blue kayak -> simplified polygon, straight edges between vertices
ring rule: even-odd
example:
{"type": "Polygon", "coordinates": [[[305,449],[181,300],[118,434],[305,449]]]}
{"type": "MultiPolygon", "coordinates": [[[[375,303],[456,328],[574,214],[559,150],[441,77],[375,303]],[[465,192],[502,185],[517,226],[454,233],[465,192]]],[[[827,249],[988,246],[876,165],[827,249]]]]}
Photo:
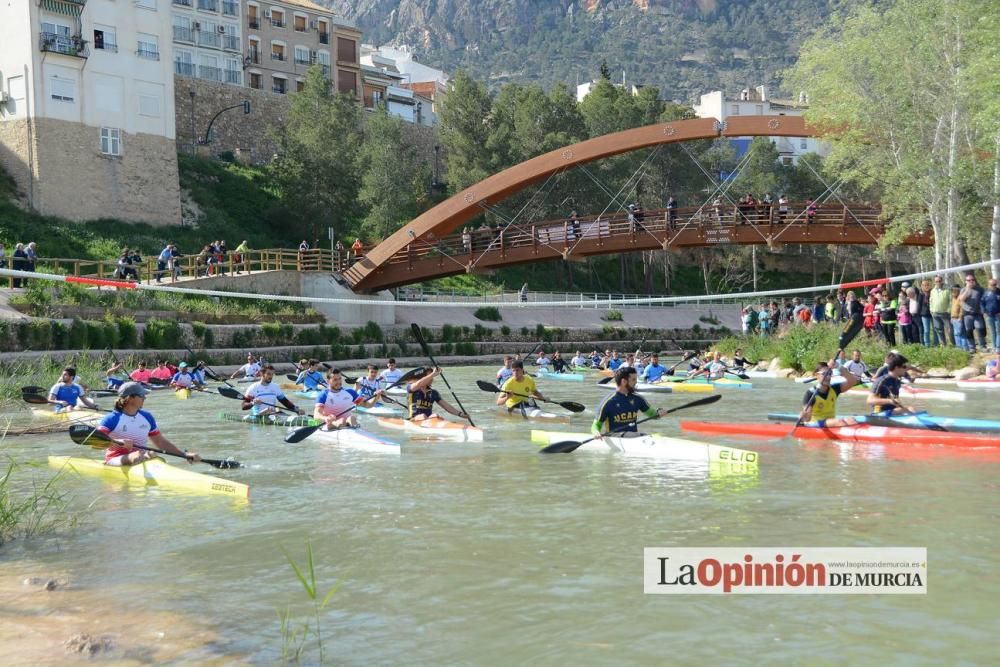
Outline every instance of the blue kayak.
{"type": "MultiPolygon", "coordinates": [[[[915,415],[902,415],[889,417],[866,415],[849,416],[859,423],[867,423],[873,425],[923,429],[931,429],[938,427],[957,432],[965,432],[1000,433],[1000,421],[969,418],[938,417],[924,413],[915,415]]],[[[770,413],[767,418],[772,421],[789,422],[794,423],[798,421],[798,414],[770,413]]]]}
{"type": "Polygon", "coordinates": [[[582,381],[584,376],[582,374],[570,373],[558,373],[549,371],[543,367],[538,369],[537,377],[540,378],[564,381],[582,381]]]}

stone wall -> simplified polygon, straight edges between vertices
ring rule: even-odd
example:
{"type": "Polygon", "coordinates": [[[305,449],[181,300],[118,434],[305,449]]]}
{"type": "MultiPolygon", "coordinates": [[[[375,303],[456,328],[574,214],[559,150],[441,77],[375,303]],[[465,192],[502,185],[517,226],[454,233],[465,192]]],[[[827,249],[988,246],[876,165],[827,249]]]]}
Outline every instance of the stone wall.
{"type": "Polygon", "coordinates": [[[100,129],[73,122],[37,117],[31,121],[19,120],[0,123],[0,163],[13,178],[34,209],[41,213],[80,221],[111,217],[156,225],[172,225],[181,223],[181,214],[176,145],[173,140],[154,135],[122,133],[122,156],[116,157],[100,153],[100,129]]]}
{"type": "MultiPolygon", "coordinates": [[[[268,163],[277,151],[278,145],[274,136],[275,131],[283,126],[289,115],[294,95],[283,95],[264,90],[237,87],[225,84],[175,75],[174,82],[177,143],[179,150],[190,151],[193,144],[192,136],[203,137],[211,118],[223,108],[240,104],[245,100],[251,101],[251,114],[245,115],[240,108],[223,113],[212,126],[213,141],[210,145],[197,147],[200,154],[215,156],[230,151],[241,161],[256,164],[268,163]],[[194,132],[192,132],[192,105],[194,109],[194,132]]],[[[418,161],[426,163],[430,169],[434,168],[434,147],[438,142],[436,129],[404,122],[404,138],[417,147],[418,161]]],[[[439,155],[440,170],[443,174],[444,154],[439,155]]]]}

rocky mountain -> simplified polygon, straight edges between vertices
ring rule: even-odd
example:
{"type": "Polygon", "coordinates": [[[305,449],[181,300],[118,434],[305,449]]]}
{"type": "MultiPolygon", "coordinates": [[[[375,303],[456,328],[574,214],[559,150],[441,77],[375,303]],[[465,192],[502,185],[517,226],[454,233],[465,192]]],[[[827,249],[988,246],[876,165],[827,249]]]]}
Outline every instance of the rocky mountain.
{"type": "Polygon", "coordinates": [[[759,83],[776,84],[783,69],[795,61],[800,42],[825,20],[838,0],[346,0],[325,0],[335,11],[356,20],[365,33],[365,43],[410,45],[422,62],[450,71],[462,67],[494,88],[509,81],[550,85],[560,81],[571,86],[596,78],[602,61],[606,61],[615,81],[623,77],[629,83],[657,86],[664,98],[693,103],[699,94],[722,86],[731,91],[759,83]]]}

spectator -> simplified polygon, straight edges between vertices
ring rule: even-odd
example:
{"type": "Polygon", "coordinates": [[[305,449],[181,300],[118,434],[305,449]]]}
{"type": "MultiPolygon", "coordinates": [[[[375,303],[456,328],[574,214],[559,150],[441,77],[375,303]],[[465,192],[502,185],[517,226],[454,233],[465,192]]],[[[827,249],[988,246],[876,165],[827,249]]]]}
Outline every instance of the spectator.
{"type": "Polygon", "coordinates": [[[138,273],[132,265],[132,255],[127,247],[122,252],[118,260],[114,277],[123,280],[138,280],[138,273]]]}
{"type": "Polygon", "coordinates": [[[957,341],[953,338],[949,341],[949,333],[953,332],[952,326],[950,322],[951,300],[951,293],[948,289],[943,287],[943,276],[936,276],[933,281],[935,286],[930,290],[929,305],[933,326],[937,339],[937,344],[942,346],[957,345],[957,341]]]}
{"type": "Polygon", "coordinates": [[[27,261],[25,270],[33,273],[36,269],[36,263],[38,259],[37,248],[36,243],[33,241],[28,243],[25,249],[25,253],[27,261]]]}
{"type": "Polygon", "coordinates": [[[806,224],[814,224],[816,216],[819,205],[815,200],[807,200],[805,211],[806,215],[806,224]]]}
{"type": "Polygon", "coordinates": [[[675,198],[671,194],[668,198],[666,207],[668,212],[669,229],[674,229],[676,225],[678,204],[675,198]]]}
{"type": "Polygon", "coordinates": [[[985,321],[988,331],[988,337],[992,352],[1000,352],[1000,290],[998,290],[998,281],[995,279],[989,279],[988,286],[983,295],[982,302],[982,308],[985,321]]]}
{"type": "Polygon", "coordinates": [[[835,295],[831,294],[826,300],[824,311],[825,320],[832,322],[837,322],[841,320],[838,316],[839,304],[835,295]]]}
{"type": "Polygon", "coordinates": [[[982,287],[978,285],[974,274],[970,273],[965,278],[965,287],[960,291],[959,299],[961,303],[963,327],[972,352],[975,353],[977,349],[977,341],[985,350],[988,346],[985,339],[985,326],[982,308],[982,302],[984,291],[982,287]]]}
{"type": "Polygon", "coordinates": [[[581,237],[581,224],[576,210],[572,210],[570,218],[570,231],[574,241],[578,241],[581,237]]]}
{"type": "Polygon", "coordinates": [[[770,313],[766,304],[760,306],[758,314],[758,320],[761,337],[768,337],[771,323],[770,313]]]}
{"type": "Polygon", "coordinates": [[[210,266],[211,248],[207,243],[196,257],[196,277],[208,276],[209,264],[210,266]]]}
{"type": "Polygon", "coordinates": [[[761,201],[762,205],[770,208],[773,203],[772,193],[766,192],[761,201]]]}
{"type": "Polygon", "coordinates": [[[921,324],[921,333],[923,345],[930,346],[934,344],[935,335],[930,307],[931,281],[925,279],[921,283],[921,287],[919,291],[920,304],[919,313],[921,324]]]}
{"type": "Polygon", "coordinates": [[[910,344],[916,342],[913,330],[913,321],[910,312],[910,301],[908,293],[905,289],[901,293],[898,301],[897,316],[898,325],[902,336],[903,343],[910,344]]]}
{"type": "Polygon", "coordinates": [[[950,311],[949,315],[950,319],[952,334],[955,346],[967,351],[971,348],[965,334],[965,330],[962,315],[962,303],[960,299],[961,287],[956,284],[951,287],[950,311]]]}
{"type": "Polygon", "coordinates": [[[356,238],[354,242],[351,247],[353,255],[353,262],[357,262],[361,258],[363,254],[363,244],[360,238],[356,238]]]}
{"type": "Polygon", "coordinates": [[[476,231],[475,235],[474,250],[484,251],[488,249],[492,238],[492,231],[488,223],[484,220],[476,231]]]}
{"type": "Polygon", "coordinates": [[[920,344],[922,336],[922,324],[920,316],[920,312],[922,294],[916,287],[907,283],[903,283],[907,297],[908,307],[910,315],[911,336],[913,344],[920,344]]]}
{"type": "Polygon", "coordinates": [[[299,246],[298,250],[300,253],[304,253],[310,249],[310,247],[308,243],[305,239],[303,239],[299,246]]]}
{"type": "Polygon", "coordinates": [[[874,294],[870,294],[867,301],[864,305],[863,310],[863,325],[866,331],[872,335],[876,333],[877,321],[877,298],[874,294]]]}
{"type": "Polygon", "coordinates": [[[894,347],[896,343],[897,313],[897,304],[896,300],[891,298],[891,293],[887,290],[879,294],[879,300],[876,306],[878,314],[878,325],[880,326],[883,336],[889,345],[894,347]]]}
{"type": "MultiPolygon", "coordinates": [[[[12,269],[18,271],[26,271],[27,256],[22,243],[17,243],[13,252],[12,265],[12,269]]],[[[21,288],[26,284],[27,280],[23,278],[14,277],[13,282],[13,288],[21,288]]]]}
{"type": "MultiPolygon", "coordinates": [[[[345,248],[340,240],[338,239],[335,245],[335,260],[338,271],[342,271],[346,266],[346,253],[345,248]]],[[[407,247],[409,253],[409,244],[407,247]]]]}
{"type": "Polygon", "coordinates": [[[712,205],[716,222],[718,225],[722,225],[722,213],[723,205],[721,196],[715,198],[712,205]]]}
{"type": "Polygon", "coordinates": [[[167,271],[172,259],[173,253],[173,248],[172,244],[168,243],[157,257],[157,265],[156,282],[161,284],[163,275],[167,271]]]}
{"type": "Polygon", "coordinates": [[[521,302],[528,302],[528,284],[524,283],[520,289],[519,294],[519,298],[521,302]]]}
{"type": "Polygon", "coordinates": [[[248,257],[250,249],[247,240],[244,239],[237,247],[234,252],[235,254],[234,258],[236,273],[238,276],[244,269],[248,274],[250,273],[249,264],[249,257],[248,257]]]}
{"type": "Polygon", "coordinates": [[[168,265],[171,275],[171,282],[177,282],[181,272],[180,259],[183,255],[178,251],[176,244],[172,244],[171,258],[168,265]]]}
{"type": "Polygon", "coordinates": [[[217,245],[217,257],[218,271],[220,271],[222,275],[227,275],[226,266],[228,259],[228,252],[226,240],[220,240],[217,245]]]}
{"type": "Polygon", "coordinates": [[[817,296],[812,310],[812,320],[815,322],[822,322],[826,321],[826,302],[823,296],[817,296]]]}
{"type": "Polygon", "coordinates": [[[778,207],[779,221],[782,225],[784,223],[789,210],[789,201],[787,197],[783,194],[779,196],[778,203],[778,207]]]}
{"type": "Polygon", "coordinates": [[[4,243],[0,241],[0,268],[6,268],[7,265],[6,260],[6,249],[4,243]]]}
{"type": "Polygon", "coordinates": [[[463,228],[461,236],[463,251],[466,253],[472,253],[472,236],[469,230],[468,226],[463,228]]]}

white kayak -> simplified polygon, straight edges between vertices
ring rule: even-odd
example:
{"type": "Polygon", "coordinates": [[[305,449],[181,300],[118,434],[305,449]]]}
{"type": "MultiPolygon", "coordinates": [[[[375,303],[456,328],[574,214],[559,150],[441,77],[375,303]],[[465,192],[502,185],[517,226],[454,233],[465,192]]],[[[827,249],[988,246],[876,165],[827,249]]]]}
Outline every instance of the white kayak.
{"type": "Polygon", "coordinates": [[[398,385],[388,389],[385,393],[393,395],[397,395],[406,396],[408,393],[405,385],[398,385]]]}
{"type": "Polygon", "coordinates": [[[417,421],[407,419],[387,417],[378,417],[377,421],[380,426],[396,430],[401,430],[411,434],[432,438],[446,439],[460,441],[483,442],[483,432],[480,428],[471,426],[465,423],[461,423],[448,420],[436,416],[417,421]]]}
{"type": "Polygon", "coordinates": [[[319,429],[309,436],[308,440],[368,451],[400,455],[400,444],[358,428],[345,427],[340,429],[330,430],[319,429]]]}
{"type": "Polygon", "coordinates": [[[497,406],[497,410],[501,416],[522,420],[537,421],[547,421],[564,422],[569,421],[569,415],[549,412],[537,407],[524,406],[523,409],[520,404],[511,409],[507,409],[504,405],[497,406]]]}
{"type": "Polygon", "coordinates": [[[403,410],[401,408],[385,404],[379,403],[370,408],[362,406],[358,406],[356,409],[357,412],[376,416],[398,416],[403,414],[403,410]]]}
{"type": "MultiPolygon", "coordinates": [[[[764,370],[763,371],[757,370],[743,370],[742,372],[752,379],[777,379],[778,375],[777,372],[764,370]]],[[[739,369],[734,368],[735,371],[739,371],[739,369]]]]}
{"type": "Polygon", "coordinates": [[[1000,380],[978,379],[969,379],[971,380],[957,381],[956,383],[958,388],[963,389],[972,389],[991,390],[1000,389],[1000,380]]]}
{"type": "MultiPolygon", "coordinates": [[[[922,388],[903,384],[900,390],[899,396],[901,399],[924,400],[938,400],[952,402],[958,402],[966,400],[966,395],[960,391],[952,391],[922,388]]],[[[870,393],[870,385],[862,385],[849,390],[846,394],[851,395],[866,395],[870,393]]]]}
{"type": "MultiPolygon", "coordinates": [[[[627,455],[659,458],[683,461],[703,461],[709,463],[719,463],[736,464],[755,467],[759,464],[758,452],[706,443],[694,440],[656,435],[636,434],[630,437],[622,436],[605,436],[600,440],[593,440],[582,445],[576,451],[618,452],[627,455]]],[[[531,435],[532,442],[544,445],[562,441],[572,441],[579,442],[594,437],[589,433],[570,433],[558,431],[532,430],[531,435]]]]}
{"type": "MultiPolygon", "coordinates": [[[[709,393],[713,392],[716,385],[703,382],[699,383],[675,382],[645,383],[639,382],[636,386],[636,392],[641,393],[661,393],[665,394],[676,393],[709,393]]],[[[617,388],[612,382],[597,385],[613,392],[617,388]]]]}

